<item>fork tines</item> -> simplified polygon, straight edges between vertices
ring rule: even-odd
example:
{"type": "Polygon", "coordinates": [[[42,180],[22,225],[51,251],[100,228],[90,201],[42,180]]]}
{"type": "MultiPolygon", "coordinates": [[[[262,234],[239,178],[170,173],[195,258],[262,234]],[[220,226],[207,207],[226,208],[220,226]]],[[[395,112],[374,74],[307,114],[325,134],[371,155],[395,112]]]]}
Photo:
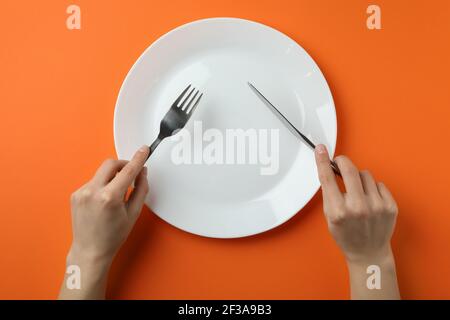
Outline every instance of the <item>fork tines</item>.
{"type": "Polygon", "coordinates": [[[174,103],[174,107],[175,106],[183,111],[187,114],[188,114],[193,110],[195,109],[203,95],[203,93],[199,94],[201,92],[194,87],[193,86],[191,90],[188,90],[191,88],[191,83],[187,88],[183,90],[183,91],[174,103]],[[195,93],[192,97],[192,95],[195,91],[195,93]],[[186,96],[186,94],[189,91],[189,92],[186,96]]]}

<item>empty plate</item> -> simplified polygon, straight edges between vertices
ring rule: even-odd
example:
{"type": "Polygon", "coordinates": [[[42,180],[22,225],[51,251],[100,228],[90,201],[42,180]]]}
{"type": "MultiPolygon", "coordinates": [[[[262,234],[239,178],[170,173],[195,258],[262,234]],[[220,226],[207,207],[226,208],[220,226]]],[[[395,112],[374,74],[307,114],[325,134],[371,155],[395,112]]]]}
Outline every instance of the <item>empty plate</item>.
{"type": "Polygon", "coordinates": [[[336,116],[332,96],[324,76],[310,56],[294,41],[279,31],[259,23],[235,18],[212,18],[185,24],[165,34],[144,51],[129,72],[119,93],[114,116],[114,135],[116,148],[119,159],[129,159],[142,144],[151,144],[158,134],[160,121],[176,98],[189,83],[199,89],[205,94],[183,132],[163,141],[147,162],[150,191],[145,202],[153,212],[169,223],[183,230],[206,237],[227,238],[242,237],[260,233],[280,225],[299,212],[318,190],[319,184],[313,151],[279,121],[247,85],[248,81],[256,86],[292,123],[315,143],[326,144],[332,156],[336,141],[336,116]]]}

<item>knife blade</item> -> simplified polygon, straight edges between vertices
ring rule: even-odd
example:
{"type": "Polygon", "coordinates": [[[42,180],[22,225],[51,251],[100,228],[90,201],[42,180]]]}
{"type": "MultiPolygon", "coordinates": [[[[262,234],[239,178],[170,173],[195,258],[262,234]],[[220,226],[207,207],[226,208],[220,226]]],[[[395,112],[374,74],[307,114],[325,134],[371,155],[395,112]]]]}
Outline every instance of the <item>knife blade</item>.
{"type": "MultiPolygon", "coordinates": [[[[316,145],[302,133],[275,107],[251,82],[247,82],[250,87],[256,94],[269,108],[285,126],[289,129],[294,132],[313,150],[315,149],[316,145]]],[[[340,170],[337,165],[334,161],[330,161],[331,166],[336,175],[341,176],[340,170]]]]}

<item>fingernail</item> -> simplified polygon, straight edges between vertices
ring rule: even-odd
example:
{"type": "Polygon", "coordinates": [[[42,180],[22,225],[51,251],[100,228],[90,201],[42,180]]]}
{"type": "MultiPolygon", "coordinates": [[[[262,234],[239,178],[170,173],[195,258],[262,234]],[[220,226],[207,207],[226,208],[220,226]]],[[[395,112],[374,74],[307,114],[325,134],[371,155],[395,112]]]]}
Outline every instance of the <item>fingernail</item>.
{"type": "Polygon", "coordinates": [[[141,152],[147,152],[148,148],[148,146],[146,145],[142,145],[144,146],[140,147],[138,151],[141,152]]]}
{"type": "Polygon", "coordinates": [[[327,152],[326,147],[322,144],[320,144],[316,146],[317,153],[322,154],[327,152]]]}

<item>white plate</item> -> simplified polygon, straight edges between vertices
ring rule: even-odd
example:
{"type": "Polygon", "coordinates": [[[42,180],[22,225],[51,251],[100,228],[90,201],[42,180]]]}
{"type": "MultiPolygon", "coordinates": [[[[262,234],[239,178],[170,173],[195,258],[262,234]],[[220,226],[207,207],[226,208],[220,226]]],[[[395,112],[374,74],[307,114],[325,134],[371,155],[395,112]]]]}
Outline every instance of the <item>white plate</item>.
{"type": "MultiPolygon", "coordinates": [[[[317,192],[319,185],[313,152],[287,129],[268,109],[247,85],[247,81],[252,82],[296,126],[316,143],[325,143],[333,155],[336,141],[336,116],[332,96],[323,75],[311,57],[296,42],[277,30],[255,22],[232,18],[212,18],[185,24],[164,35],[143,52],[126,77],[119,94],[114,115],[114,134],[116,150],[120,159],[129,159],[140,145],[152,143],[159,131],[159,123],[176,97],[190,83],[202,90],[205,95],[186,127],[192,133],[195,121],[202,121],[203,132],[209,128],[217,128],[224,134],[226,129],[279,129],[279,169],[277,174],[261,175],[261,165],[249,164],[175,164],[171,157],[172,151],[177,142],[167,139],[162,142],[148,162],[150,191],[146,203],[156,214],[169,223],[183,230],[203,236],[221,238],[232,238],[253,235],[273,228],[283,223],[296,214],[317,192]]],[[[194,136],[194,143],[202,142],[202,137],[194,136]]]]}

